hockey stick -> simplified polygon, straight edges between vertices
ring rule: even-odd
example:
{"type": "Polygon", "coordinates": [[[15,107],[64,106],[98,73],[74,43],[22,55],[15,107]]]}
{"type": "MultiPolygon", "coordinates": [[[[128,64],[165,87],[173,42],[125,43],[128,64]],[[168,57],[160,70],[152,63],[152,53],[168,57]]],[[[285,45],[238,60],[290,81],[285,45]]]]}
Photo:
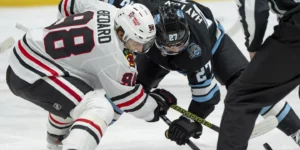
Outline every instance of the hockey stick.
{"type": "Polygon", "coordinates": [[[23,30],[21,31],[27,32],[29,29],[25,26],[19,23],[17,23],[15,27],[18,29],[23,30]]]}
{"type": "Polygon", "coordinates": [[[4,41],[0,43],[0,54],[3,53],[12,47],[15,43],[15,39],[12,37],[10,37],[4,40],[4,41]]]}
{"type": "MultiPolygon", "coordinates": [[[[254,138],[264,134],[276,128],[278,124],[278,121],[276,117],[272,116],[270,116],[262,121],[256,125],[255,126],[253,130],[250,138],[254,138]]],[[[215,131],[218,132],[220,131],[220,127],[217,126],[196,115],[188,111],[177,105],[172,105],[171,108],[178,112],[201,124],[202,124],[207,127],[210,128],[215,131]]]]}
{"type": "MultiPolygon", "coordinates": [[[[5,52],[12,47],[15,43],[15,39],[12,37],[10,37],[4,40],[4,41],[0,43],[0,54],[5,52]]],[[[17,23],[15,27],[18,29],[23,30],[21,31],[27,32],[28,30],[28,28],[23,25],[19,23],[17,23]]]]}
{"type": "MultiPolygon", "coordinates": [[[[194,150],[201,150],[190,140],[188,140],[187,144],[194,150]]],[[[171,125],[171,121],[164,115],[161,115],[160,117],[164,122],[170,126],[171,125]]]]}

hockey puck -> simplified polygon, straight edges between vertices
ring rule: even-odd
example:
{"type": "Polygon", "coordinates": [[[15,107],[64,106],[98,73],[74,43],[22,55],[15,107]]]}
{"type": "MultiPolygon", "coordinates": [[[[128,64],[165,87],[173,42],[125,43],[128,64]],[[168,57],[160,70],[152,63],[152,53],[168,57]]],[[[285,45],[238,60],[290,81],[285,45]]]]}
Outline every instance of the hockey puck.
{"type": "Polygon", "coordinates": [[[263,145],[265,149],[266,150],[273,150],[269,144],[267,143],[263,144],[263,145]]]}

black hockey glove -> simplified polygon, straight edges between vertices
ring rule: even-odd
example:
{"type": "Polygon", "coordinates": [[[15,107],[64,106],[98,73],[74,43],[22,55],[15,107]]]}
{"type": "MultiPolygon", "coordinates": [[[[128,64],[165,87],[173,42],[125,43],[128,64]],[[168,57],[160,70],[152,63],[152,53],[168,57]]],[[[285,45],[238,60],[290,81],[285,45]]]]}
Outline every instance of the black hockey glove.
{"type": "Polygon", "coordinates": [[[177,100],[175,96],[168,91],[167,91],[163,89],[155,89],[155,90],[149,93],[149,95],[155,99],[158,105],[157,109],[155,111],[155,117],[152,121],[152,122],[157,121],[159,120],[159,116],[162,115],[166,115],[168,110],[172,104],[177,104],[177,100]]]}
{"type": "Polygon", "coordinates": [[[166,130],[165,136],[172,141],[174,141],[179,145],[183,145],[187,143],[190,137],[193,137],[197,139],[202,135],[202,125],[190,119],[183,116],[182,116],[178,119],[173,121],[170,126],[168,130],[166,130]]]}

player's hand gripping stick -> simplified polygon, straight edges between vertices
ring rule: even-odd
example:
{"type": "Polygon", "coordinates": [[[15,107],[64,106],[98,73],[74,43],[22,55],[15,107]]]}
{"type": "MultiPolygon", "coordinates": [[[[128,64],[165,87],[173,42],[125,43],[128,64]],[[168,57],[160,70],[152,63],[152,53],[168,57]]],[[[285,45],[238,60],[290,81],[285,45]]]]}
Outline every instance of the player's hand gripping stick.
{"type": "MultiPolygon", "coordinates": [[[[187,143],[193,150],[200,150],[190,139],[187,143]]],[[[171,122],[165,115],[161,115],[160,117],[166,124],[170,125],[171,123],[171,122]]]]}
{"type": "MultiPolygon", "coordinates": [[[[253,130],[250,138],[254,138],[258,136],[262,135],[276,128],[278,124],[278,121],[276,117],[272,116],[271,116],[256,124],[253,130]]],[[[188,111],[177,105],[172,105],[171,108],[185,116],[215,131],[218,132],[220,131],[220,127],[217,126],[198,116],[188,111]]]]}

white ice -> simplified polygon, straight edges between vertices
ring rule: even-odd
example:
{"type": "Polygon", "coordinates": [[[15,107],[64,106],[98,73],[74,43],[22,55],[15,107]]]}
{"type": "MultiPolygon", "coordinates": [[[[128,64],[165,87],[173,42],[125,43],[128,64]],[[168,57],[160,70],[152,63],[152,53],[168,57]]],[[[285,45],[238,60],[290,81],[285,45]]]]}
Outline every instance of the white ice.
{"type": "MultiPolygon", "coordinates": [[[[0,55],[0,135],[0,150],[46,150],[46,132],[47,112],[40,108],[32,104],[13,95],[9,90],[6,84],[5,76],[5,72],[8,65],[8,58],[10,51],[0,55]]],[[[161,121],[157,123],[147,123],[144,121],[136,119],[129,115],[125,114],[114,125],[110,126],[102,140],[98,150],[181,150],[179,149],[189,150],[189,146],[179,146],[164,137],[164,132],[167,128],[167,125],[161,121]]],[[[30,28],[49,25],[55,21],[57,11],[57,7],[30,7],[26,8],[0,8],[0,41],[2,41],[11,35],[17,39],[21,38],[24,33],[15,28],[15,23],[21,23],[30,28]]],[[[249,145],[249,149],[254,150],[263,150],[263,143],[268,142],[275,150],[285,150],[300,149],[291,139],[276,129],[260,137],[250,140],[249,145]]],[[[171,73],[161,82],[160,87],[168,89],[178,97],[179,101],[179,105],[186,108],[191,100],[191,93],[185,77],[177,73],[171,73]]],[[[238,18],[236,10],[236,5],[232,2],[207,2],[202,4],[209,6],[217,17],[221,20],[227,30],[238,18]]],[[[210,129],[204,127],[204,132],[199,140],[192,140],[203,150],[212,150],[216,148],[218,134],[210,129]]],[[[298,88],[285,98],[289,103],[300,116],[300,101],[298,97],[298,88]]],[[[214,111],[207,119],[217,125],[219,125],[224,105],[222,100],[214,111]]],[[[234,40],[248,58],[244,45],[244,37],[241,31],[233,37],[234,40]]],[[[276,23],[276,17],[271,15],[267,36],[271,33],[273,25],[276,23]]],[[[172,110],[167,114],[171,120],[176,119],[180,114],[172,110]]],[[[225,88],[221,86],[222,99],[226,94],[225,88]]]]}

